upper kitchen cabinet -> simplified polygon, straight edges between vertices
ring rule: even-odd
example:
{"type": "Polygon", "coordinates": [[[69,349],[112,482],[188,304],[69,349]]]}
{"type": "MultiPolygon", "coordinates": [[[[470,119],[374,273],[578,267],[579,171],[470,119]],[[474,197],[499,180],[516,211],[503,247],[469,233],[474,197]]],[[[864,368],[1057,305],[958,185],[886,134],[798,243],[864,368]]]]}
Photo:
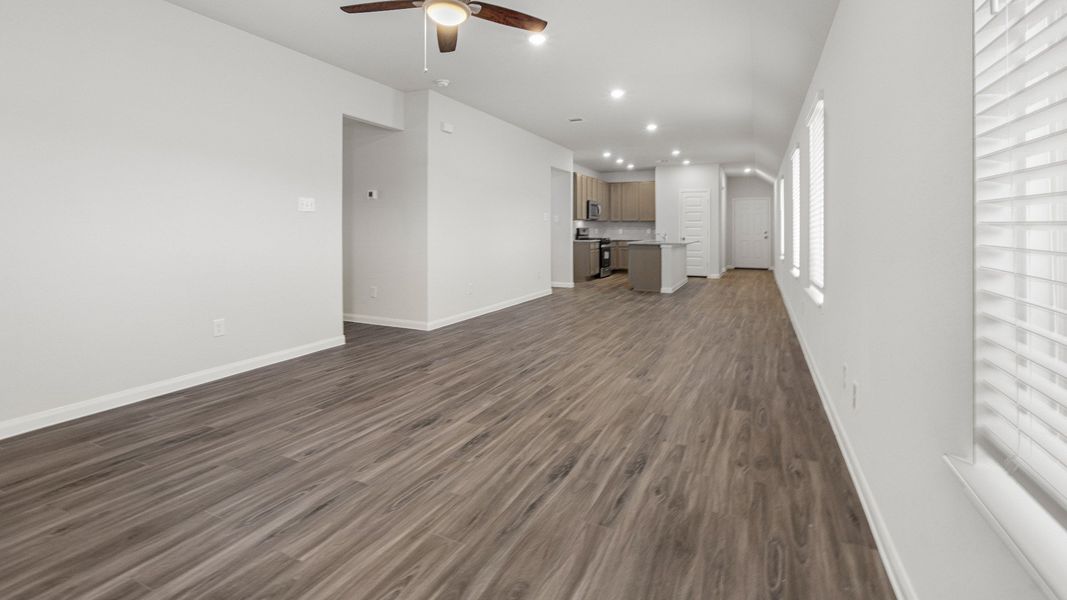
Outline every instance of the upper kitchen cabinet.
{"type": "Polygon", "coordinates": [[[574,200],[574,220],[584,220],[588,218],[588,201],[594,201],[603,204],[608,204],[609,189],[608,184],[594,177],[587,176],[579,173],[575,173],[573,182],[574,200]]]}
{"type": "Polygon", "coordinates": [[[622,203],[621,215],[623,221],[639,221],[639,201],[638,184],[634,183],[624,183],[622,189],[621,197],[622,203]]]}
{"type": "Polygon", "coordinates": [[[623,221],[622,210],[623,203],[622,201],[623,183],[611,183],[609,186],[609,195],[610,199],[609,203],[608,220],[613,221],[623,221]]]}
{"type": "Polygon", "coordinates": [[[587,202],[591,200],[601,203],[601,220],[620,222],[650,222],[655,221],[655,182],[641,182],[607,183],[596,178],[574,173],[574,220],[588,220],[587,202]]]}
{"type": "Polygon", "coordinates": [[[651,181],[646,182],[639,182],[637,191],[638,201],[638,220],[643,221],[655,221],[655,183],[651,181]]]}

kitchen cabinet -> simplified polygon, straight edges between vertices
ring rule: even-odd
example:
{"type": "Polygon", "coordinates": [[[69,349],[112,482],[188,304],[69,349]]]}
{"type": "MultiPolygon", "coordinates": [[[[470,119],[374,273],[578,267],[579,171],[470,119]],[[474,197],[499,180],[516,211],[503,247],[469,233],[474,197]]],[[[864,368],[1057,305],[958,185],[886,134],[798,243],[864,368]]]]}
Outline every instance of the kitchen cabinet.
{"type": "Polygon", "coordinates": [[[595,276],[599,273],[599,244],[595,242],[576,242],[573,243],[573,265],[574,277],[577,282],[595,276]]]}
{"type": "Polygon", "coordinates": [[[601,220],[621,222],[655,222],[655,182],[647,182],[607,183],[596,178],[574,173],[574,220],[588,220],[587,201],[591,200],[601,203],[601,220]]]}
{"type": "Polygon", "coordinates": [[[624,270],[628,269],[629,259],[629,253],[628,242],[612,242],[612,253],[611,266],[612,270],[624,270]]]}
{"type": "Polygon", "coordinates": [[[623,221],[639,221],[639,194],[638,185],[634,183],[624,183],[621,196],[622,200],[621,216],[623,221]]]}
{"type": "Polygon", "coordinates": [[[655,221],[655,182],[639,182],[637,190],[638,202],[638,220],[643,221],[655,221]]]}
{"type": "Polygon", "coordinates": [[[622,191],[625,184],[621,183],[611,183],[609,186],[609,205],[608,220],[613,221],[622,221],[622,191]]]}
{"type": "Polygon", "coordinates": [[[573,182],[574,198],[574,220],[588,220],[587,202],[591,200],[606,205],[609,201],[609,184],[596,178],[577,173],[575,173],[573,182]]]}

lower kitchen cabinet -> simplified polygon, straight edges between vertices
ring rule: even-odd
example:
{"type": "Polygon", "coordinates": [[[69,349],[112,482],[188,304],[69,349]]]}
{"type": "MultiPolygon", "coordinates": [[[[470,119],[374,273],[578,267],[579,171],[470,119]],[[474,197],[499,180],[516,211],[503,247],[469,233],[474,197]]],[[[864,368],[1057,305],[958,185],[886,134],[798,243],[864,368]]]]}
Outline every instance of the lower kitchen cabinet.
{"type": "Polygon", "coordinates": [[[611,266],[612,270],[628,270],[629,260],[629,250],[627,242],[613,242],[612,247],[612,253],[611,266]]]}
{"type": "Polygon", "coordinates": [[[585,242],[573,242],[573,273],[575,281],[582,281],[599,273],[599,247],[597,243],[585,242]]]}

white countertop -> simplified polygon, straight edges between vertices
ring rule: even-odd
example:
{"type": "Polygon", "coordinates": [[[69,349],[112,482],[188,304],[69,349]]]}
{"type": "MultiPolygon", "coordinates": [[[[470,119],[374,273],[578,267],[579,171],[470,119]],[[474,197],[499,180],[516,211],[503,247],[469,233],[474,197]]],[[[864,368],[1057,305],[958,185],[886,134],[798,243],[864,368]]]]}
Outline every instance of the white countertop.
{"type": "Polygon", "coordinates": [[[674,242],[650,240],[644,240],[640,241],[633,241],[628,244],[631,245],[654,246],[665,247],[682,247],[696,243],[695,241],[686,241],[674,242]]]}

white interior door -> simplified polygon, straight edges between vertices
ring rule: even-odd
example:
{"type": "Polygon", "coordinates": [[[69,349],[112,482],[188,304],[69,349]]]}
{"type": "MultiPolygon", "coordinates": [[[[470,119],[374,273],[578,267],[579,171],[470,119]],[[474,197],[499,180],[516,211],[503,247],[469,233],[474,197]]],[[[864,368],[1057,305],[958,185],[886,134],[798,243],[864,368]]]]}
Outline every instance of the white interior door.
{"type": "Polygon", "coordinates": [[[709,260],[710,222],[709,218],[710,190],[696,190],[694,191],[681,191],[680,196],[680,231],[683,241],[696,242],[686,247],[687,258],[686,263],[688,276],[698,276],[705,277],[710,274],[709,260]]]}
{"type": "Polygon", "coordinates": [[[737,268],[769,269],[771,265],[771,255],[772,249],[770,236],[771,220],[771,202],[769,198],[740,198],[733,201],[732,211],[733,215],[732,235],[733,241],[733,265],[737,268]]]}

